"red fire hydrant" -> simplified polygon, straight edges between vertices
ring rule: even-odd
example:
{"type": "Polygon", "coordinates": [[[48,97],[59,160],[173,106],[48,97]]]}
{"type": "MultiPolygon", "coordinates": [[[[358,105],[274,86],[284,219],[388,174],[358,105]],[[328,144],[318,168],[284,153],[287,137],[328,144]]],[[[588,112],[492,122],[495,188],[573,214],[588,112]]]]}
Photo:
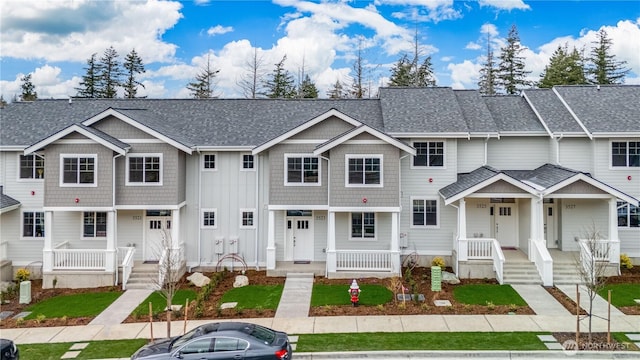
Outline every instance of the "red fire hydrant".
{"type": "Polygon", "coordinates": [[[351,297],[351,302],[354,307],[358,306],[359,299],[359,295],[361,291],[355,279],[352,282],[351,287],[350,285],[349,293],[351,297]]]}

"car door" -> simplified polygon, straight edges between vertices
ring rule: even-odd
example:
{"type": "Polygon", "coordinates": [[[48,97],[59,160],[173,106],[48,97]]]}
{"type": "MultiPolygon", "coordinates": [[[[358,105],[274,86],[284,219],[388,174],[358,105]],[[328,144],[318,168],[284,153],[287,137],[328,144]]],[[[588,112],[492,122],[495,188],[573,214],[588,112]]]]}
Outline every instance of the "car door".
{"type": "Polygon", "coordinates": [[[211,353],[211,357],[207,357],[207,359],[224,360],[241,360],[245,359],[245,354],[249,344],[246,340],[241,339],[229,336],[216,336],[213,345],[213,352],[211,353]]]}

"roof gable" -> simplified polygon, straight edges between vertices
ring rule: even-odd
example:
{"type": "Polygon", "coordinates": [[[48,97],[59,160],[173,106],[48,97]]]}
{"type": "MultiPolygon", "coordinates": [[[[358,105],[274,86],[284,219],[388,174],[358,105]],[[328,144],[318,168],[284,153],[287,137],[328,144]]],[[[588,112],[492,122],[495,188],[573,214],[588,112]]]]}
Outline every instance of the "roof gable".
{"type": "Polygon", "coordinates": [[[78,124],[74,124],[53,134],[44,139],[33,144],[24,150],[25,155],[35,152],[44,147],[73,133],[78,133],[88,138],[93,140],[102,145],[121,155],[125,155],[131,147],[129,145],[104,133],[99,130],[78,124]]]}
{"type": "Polygon", "coordinates": [[[313,152],[314,155],[319,155],[341,144],[362,134],[366,133],[374,137],[398,148],[412,155],[416,155],[416,150],[412,147],[395,138],[392,137],[382,132],[365,125],[360,125],[324,143],[319,145],[313,152]]]}

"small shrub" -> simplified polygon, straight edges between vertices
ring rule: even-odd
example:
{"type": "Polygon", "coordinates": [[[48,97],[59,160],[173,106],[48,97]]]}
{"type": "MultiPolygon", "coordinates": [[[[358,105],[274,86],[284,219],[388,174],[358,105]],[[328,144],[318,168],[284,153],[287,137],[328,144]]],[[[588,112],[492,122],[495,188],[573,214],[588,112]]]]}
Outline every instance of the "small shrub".
{"type": "Polygon", "coordinates": [[[61,317],[60,320],[66,325],[68,321],[68,317],[65,315],[61,317]]]}
{"type": "Polygon", "coordinates": [[[518,310],[518,306],[514,304],[509,304],[509,310],[512,312],[516,312],[518,310]]]}
{"type": "Polygon", "coordinates": [[[434,257],[431,263],[432,266],[437,266],[443,268],[445,267],[445,261],[442,257],[438,256],[434,257]]]}
{"type": "Polygon", "coordinates": [[[463,304],[463,309],[468,312],[470,312],[472,308],[472,305],[470,304],[465,304],[467,303],[463,304]]]}
{"type": "Polygon", "coordinates": [[[25,321],[25,319],[23,318],[18,318],[16,321],[16,325],[19,326],[20,326],[24,325],[25,321]]]}
{"type": "Polygon", "coordinates": [[[488,301],[487,300],[486,305],[489,310],[493,310],[495,308],[495,304],[493,303],[494,302],[488,301]]]}
{"type": "Polygon", "coordinates": [[[633,267],[633,265],[631,259],[628,255],[623,253],[623,254],[620,255],[620,263],[621,267],[628,269],[632,269],[633,267]]]}
{"type": "Polygon", "coordinates": [[[262,315],[264,311],[264,308],[261,306],[257,306],[255,309],[255,310],[258,315],[262,315]]]}
{"type": "Polygon", "coordinates": [[[58,281],[57,277],[54,277],[53,282],[52,280],[52,285],[53,289],[55,289],[57,285],[58,281]]]}
{"type": "Polygon", "coordinates": [[[422,303],[421,305],[421,309],[425,311],[430,311],[431,307],[426,303],[422,303]]]}
{"type": "Polygon", "coordinates": [[[16,280],[18,283],[29,280],[30,276],[30,271],[27,269],[25,268],[21,268],[17,270],[16,275],[16,280]]]}
{"type": "Polygon", "coordinates": [[[384,304],[378,304],[376,307],[380,312],[384,312],[385,309],[384,304]]]}
{"type": "Polygon", "coordinates": [[[38,314],[36,317],[36,323],[40,324],[41,323],[46,319],[46,316],[43,314],[38,314]]]}

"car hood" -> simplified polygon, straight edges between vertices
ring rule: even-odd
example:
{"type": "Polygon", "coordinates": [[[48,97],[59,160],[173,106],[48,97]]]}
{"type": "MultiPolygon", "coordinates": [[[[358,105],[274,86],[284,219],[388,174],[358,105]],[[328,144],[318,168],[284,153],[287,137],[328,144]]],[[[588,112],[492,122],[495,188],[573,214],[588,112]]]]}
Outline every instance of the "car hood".
{"type": "Polygon", "coordinates": [[[149,357],[155,355],[164,354],[168,354],[170,346],[172,342],[175,338],[159,340],[144,346],[137,351],[134,355],[133,359],[136,359],[145,357],[149,357]]]}

